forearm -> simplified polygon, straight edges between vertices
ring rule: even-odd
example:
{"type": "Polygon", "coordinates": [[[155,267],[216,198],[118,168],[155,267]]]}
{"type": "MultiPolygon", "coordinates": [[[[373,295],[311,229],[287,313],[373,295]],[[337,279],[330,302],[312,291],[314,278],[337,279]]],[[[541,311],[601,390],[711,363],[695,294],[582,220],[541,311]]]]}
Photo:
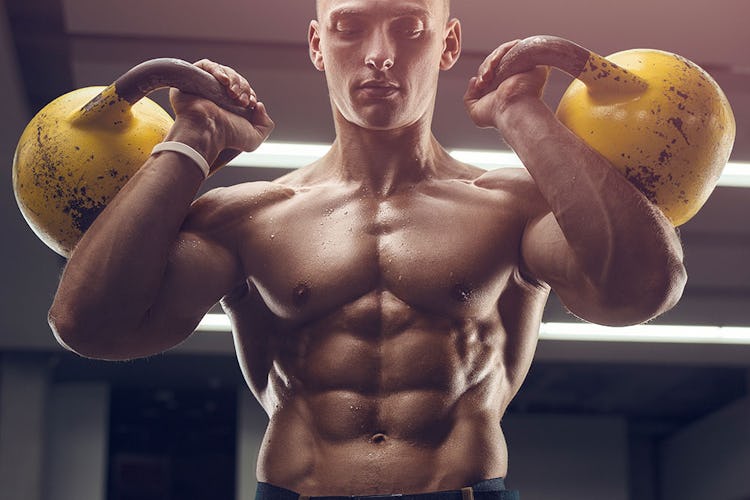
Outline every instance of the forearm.
{"type": "Polygon", "coordinates": [[[519,155],[553,213],[576,262],[575,272],[580,270],[592,287],[626,297],[638,293],[646,293],[645,285],[679,287],[684,282],[681,247],[674,229],[657,207],[653,205],[605,159],[562,125],[542,101],[534,98],[523,98],[509,105],[497,116],[497,126],[506,141],[519,155]]]}
{"type": "MultiPolygon", "coordinates": [[[[150,158],[116,196],[79,242],[66,267],[50,312],[50,322],[59,335],[76,335],[85,336],[104,331],[114,340],[116,336],[138,330],[159,292],[170,254],[190,206],[203,179],[202,173],[189,158],[168,151],[150,158]]],[[[217,154],[211,144],[211,127],[184,126],[178,121],[166,139],[188,143],[210,160],[217,154]]]]}

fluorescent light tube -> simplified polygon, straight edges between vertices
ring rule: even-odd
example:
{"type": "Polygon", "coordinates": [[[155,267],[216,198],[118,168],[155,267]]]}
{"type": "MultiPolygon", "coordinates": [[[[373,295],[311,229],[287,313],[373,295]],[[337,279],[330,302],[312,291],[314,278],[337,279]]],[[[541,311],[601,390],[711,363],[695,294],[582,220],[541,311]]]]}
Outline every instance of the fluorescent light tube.
{"type": "MultiPolygon", "coordinates": [[[[713,344],[731,344],[735,345],[750,344],[750,327],[733,327],[678,325],[640,325],[628,327],[607,327],[586,323],[566,322],[568,323],[542,323],[540,330],[540,339],[545,340],[604,342],[678,343],[713,344]]],[[[207,314],[200,323],[196,331],[213,332],[231,332],[231,325],[228,317],[223,314],[207,314]]]]}
{"type": "Polygon", "coordinates": [[[556,340],[621,342],[720,344],[750,344],[750,328],[744,327],[699,326],[689,325],[653,325],[649,324],[626,327],[608,327],[586,323],[543,323],[540,330],[540,339],[556,340]]]}
{"type": "MultiPolygon", "coordinates": [[[[229,165],[239,167],[272,168],[293,169],[302,167],[309,164],[323,156],[330,149],[330,145],[310,143],[265,142],[255,151],[251,153],[240,153],[229,165]]],[[[451,156],[459,160],[489,170],[512,167],[520,168],[523,166],[520,160],[512,151],[455,149],[450,151],[451,156]]],[[[718,182],[718,186],[726,186],[750,188],[750,163],[734,162],[729,162],[726,166],[721,177],[718,182]]]]}

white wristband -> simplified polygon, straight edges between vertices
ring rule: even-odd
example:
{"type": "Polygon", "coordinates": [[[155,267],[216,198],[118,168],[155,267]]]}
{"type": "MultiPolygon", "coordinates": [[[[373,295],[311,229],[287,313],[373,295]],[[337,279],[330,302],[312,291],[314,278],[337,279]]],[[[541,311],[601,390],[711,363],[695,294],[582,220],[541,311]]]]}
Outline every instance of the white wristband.
{"type": "Polygon", "coordinates": [[[159,152],[168,151],[176,152],[184,155],[193,160],[202,172],[205,178],[207,178],[210,170],[210,166],[204,157],[194,149],[188,145],[181,142],[173,141],[167,141],[156,144],[151,153],[152,155],[159,152]]]}

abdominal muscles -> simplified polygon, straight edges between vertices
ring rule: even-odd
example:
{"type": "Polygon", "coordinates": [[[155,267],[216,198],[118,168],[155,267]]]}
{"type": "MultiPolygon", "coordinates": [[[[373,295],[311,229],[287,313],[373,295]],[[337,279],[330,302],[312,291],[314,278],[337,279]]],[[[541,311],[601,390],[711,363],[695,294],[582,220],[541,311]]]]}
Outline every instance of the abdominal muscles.
{"type": "Polygon", "coordinates": [[[274,364],[269,377],[268,398],[263,402],[271,418],[259,458],[258,479],[308,495],[353,495],[403,493],[459,488],[480,480],[505,475],[506,449],[500,426],[501,417],[511,395],[506,385],[502,357],[504,336],[498,316],[470,320],[416,311],[388,292],[373,292],[336,311],[329,317],[277,335],[274,364]]]}

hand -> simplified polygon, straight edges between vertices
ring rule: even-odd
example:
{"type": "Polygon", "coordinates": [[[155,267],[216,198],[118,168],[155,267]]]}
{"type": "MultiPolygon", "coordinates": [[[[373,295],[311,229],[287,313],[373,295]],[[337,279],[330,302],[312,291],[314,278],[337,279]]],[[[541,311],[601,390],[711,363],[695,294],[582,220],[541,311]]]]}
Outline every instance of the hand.
{"type": "Polygon", "coordinates": [[[466,92],[464,96],[464,102],[470,116],[477,126],[484,128],[491,127],[498,128],[497,120],[507,107],[514,102],[526,98],[541,99],[549,73],[549,68],[545,66],[540,66],[528,72],[516,74],[502,81],[498,80],[496,73],[504,56],[520,41],[515,40],[501,45],[492,52],[483,62],[478,69],[477,76],[471,78],[466,92]]]}
{"type": "Polygon", "coordinates": [[[262,102],[258,101],[256,94],[246,79],[230,67],[221,65],[206,58],[195,63],[197,67],[209,73],[226,88],[227,95],[236,102],[237,106],[253,110],[250,120],[228,111],[208,100],[174,89],[170,90],[170,100],[176,116],[175,125],[170,133],[169,140],[178,140],[189,144],[202,153],[209,163],[213,172],[223,165],[223,160],[231,150],[238,151],[253,151],[264,142],[274,128],[274,124],[262,102]]]}

